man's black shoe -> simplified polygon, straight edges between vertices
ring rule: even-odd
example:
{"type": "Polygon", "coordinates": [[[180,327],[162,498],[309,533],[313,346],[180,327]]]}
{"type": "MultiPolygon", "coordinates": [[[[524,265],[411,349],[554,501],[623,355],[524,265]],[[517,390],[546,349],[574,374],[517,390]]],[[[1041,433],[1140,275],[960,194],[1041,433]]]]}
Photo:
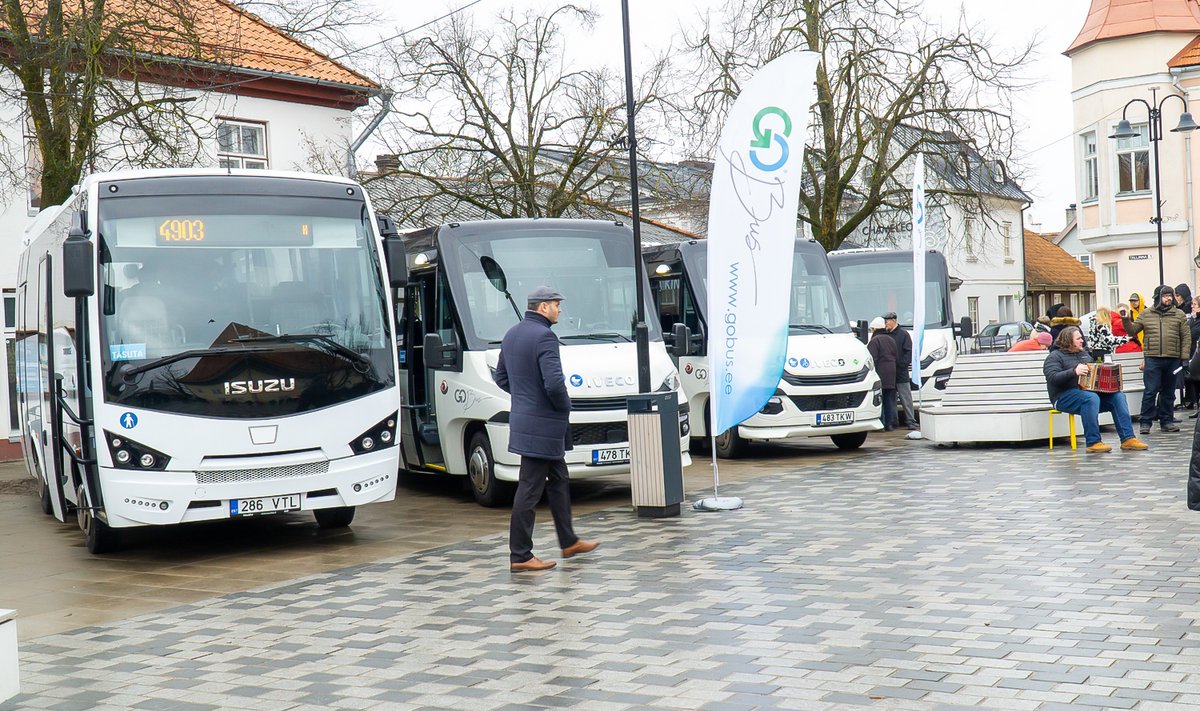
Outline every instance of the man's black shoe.
{"type": "Polygon", "coordinates": [[[1151,428],[1150,424],[1144,423],[1140,425],[1139,434],[1145,435],[1150,434],[1151,428]]]}
{"type": "Polygon", "coordinates": [[[1180,431],[1179,425],[1173,422],[1163,425],[1162,426],[1162,431],[1167,432],[1176,432],[1180,431]]]}

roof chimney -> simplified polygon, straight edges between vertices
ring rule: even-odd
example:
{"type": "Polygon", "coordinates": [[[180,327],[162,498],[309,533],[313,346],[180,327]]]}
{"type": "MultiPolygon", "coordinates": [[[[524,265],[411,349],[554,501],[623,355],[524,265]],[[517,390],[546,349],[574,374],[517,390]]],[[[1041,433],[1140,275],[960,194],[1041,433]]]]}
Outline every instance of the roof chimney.
{"type": "Polygon", "coordinates": [[[1064,224],[1068,226],[1076,220],[1076,216],[1077,204],[1070,204],[1065,212],[1065,222],[1064,224]]]}
{"type": "Polygon", "coordinates": [[[395,154],[377,154],[375,161],[376,171],[381,174],[389,173],[397,171],[400,166],[399,157],[395,154]]]}

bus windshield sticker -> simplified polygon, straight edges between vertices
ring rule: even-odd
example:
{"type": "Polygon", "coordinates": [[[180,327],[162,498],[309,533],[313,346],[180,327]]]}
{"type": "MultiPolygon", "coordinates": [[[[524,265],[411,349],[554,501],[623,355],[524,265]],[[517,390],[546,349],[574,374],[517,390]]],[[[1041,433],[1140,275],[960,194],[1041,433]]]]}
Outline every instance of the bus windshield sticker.
{"type": "Polygon", "coordinates": [[[146,359],[146,345],[143,343],[132,343],[130,344],[120,344],[110,345],[110,360],[115,361],[146,359]]]}

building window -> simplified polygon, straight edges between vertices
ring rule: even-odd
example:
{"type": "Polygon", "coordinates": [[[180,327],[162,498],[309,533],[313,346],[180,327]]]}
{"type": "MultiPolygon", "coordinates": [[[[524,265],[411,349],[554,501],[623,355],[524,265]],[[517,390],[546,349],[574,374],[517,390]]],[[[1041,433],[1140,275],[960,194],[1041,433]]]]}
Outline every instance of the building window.
{"type": "Polygon", "coordinates": [[[220,120],[217,129],[218,155],[219,167],[226,168],[266,169],[268,165],[265,124],[220,120]]]}
{"type": "Polygon", "coordinates": [[[975,324],[977,329],[979,322],[979,297],[968,297],[967,301],[968,303],[968,316],[970,317],[972,324],[975,324]]]}
{"type": "Polygon", "coordinates": [[[1111,263],[1105,263],[1102,268],[1103,272],[1103,287],[1107,296],[1107,304],[1110,308],[1114,307],[1121,302],[1118,280],[1118,265],[1115,261],[1111,263]]]}
{"type": "Polygon", "coordinates": [[[1082,136],[1083,173],[1082,178],[1082,200],[1087,201],[1096,200],[1098,196],[1098,161],[1096,132],[1089,132],[1082,136]]]}
{"type": "Polygon", "coordinates": [[[977,261],[977,248],[975,236],[975,220],[972,218],[965,218],[963,222],[963,237],[967,261],[977,261]]]}
{"type": "Polygon", "coordinates": [[[1084,265],[1090,268],[1092,267],[1091,256],[1090,254],[1086,254],[1082,255],[1075,255],[1077,260],[1084,265]]]}
{"type": "Polygon", "coordinates": [[[1010,322],[1015,320],[1014,315],[1014,299],[1012,295],[1003,295],[998,297],[999,316],[999,320],[1003,322],[1010,322]]]}
{"type": "Polygon", "coordinates": [[[1012,222],[1006,221],[1001,223],[1001,235],[1003,243],[1003,255],[1008,260],[1012,260],[1012,222]]]}
{"type": "Polygon", "coordinates": [[[1117,139],[1118,193],[1133,193],[1149,191],[1149,153],[1148,128],[1147,124],[1137,124],[1132,127],[1140,135],[1130,138],[1117,139]]]}
{"type": "Polygon", "coordinates": [[[37,214],[41,207],[41,191],[42,161],[31,118],[25,121],[26,131],[24,136],[25,166],[25,174],[27,186],[27,201],[28,215],[32,216],[37,214]]]}
{"type": "Polygon", "coordinates": [[[7,406],[10,424],[10,432],[19,430],[18,402],[17,398],[15,356],[16,298],[14,289],[4,289],[3,295],[3,329],[0,333],[0,341],[3,345],[5,359],[7,390],[7,406]]]}

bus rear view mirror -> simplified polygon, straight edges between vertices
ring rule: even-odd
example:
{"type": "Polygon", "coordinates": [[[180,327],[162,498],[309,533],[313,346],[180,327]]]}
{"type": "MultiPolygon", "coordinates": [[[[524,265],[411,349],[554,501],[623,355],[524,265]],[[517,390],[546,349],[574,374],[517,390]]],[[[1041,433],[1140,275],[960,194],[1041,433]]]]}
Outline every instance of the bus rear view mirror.
{"type": "Polygon", "coordinates": [[[963,316],[959,322],[957,336],[965,338],[969,338],[973,336],[973,331],[974,329],[972,319],[968,316],[963,316]]]}
{"type": "Polygon", "coordinates": [[[691,333],[687,325],[681,322],[677,322],[672,326],[671,340],[669,347],[670,353],[677,357],[681,357],[691,355],[692,351],[691,333]]]}
{"type": "Polygon", "coordinates": [[[397,237],[388,237],[383,240],[385,264],[388,272],[390,287],[395,288],[404,288],[407,284],[407,262],[406,251],[402,240],[397,237]]]}
{"type": "Polygon", "coordinates": [[[857,338],[865,344],[869,339],[868,322],[865,320],[858,320],[854,326],[852,326],[852,330],[857,338]]]}
{"type": "Polygon", "coordinates": [[[487,278],[491,284],[496,290],[504,293],[508,293],[507,286],[506,276],[501,266],[492,258],[488,256],[482,256],[480,259],[481,265],[487,278]]]}
{"type": "Polygon", "coordinates": [[[427,333],[424,337],[423,344],[425,367],[436,370],[461,370],[461,353],[456,343],[452,342],[448,344],[444,344],[439,333],[427,333]]]}
{"type": "Polygon", "coordinates": [[[95,277],[94,258],[91,243],[85,236],[76,216],[76,224],[73,224],[63,245],[63,293],[69,298],[89,297],[95,293],[95,277]]]}

